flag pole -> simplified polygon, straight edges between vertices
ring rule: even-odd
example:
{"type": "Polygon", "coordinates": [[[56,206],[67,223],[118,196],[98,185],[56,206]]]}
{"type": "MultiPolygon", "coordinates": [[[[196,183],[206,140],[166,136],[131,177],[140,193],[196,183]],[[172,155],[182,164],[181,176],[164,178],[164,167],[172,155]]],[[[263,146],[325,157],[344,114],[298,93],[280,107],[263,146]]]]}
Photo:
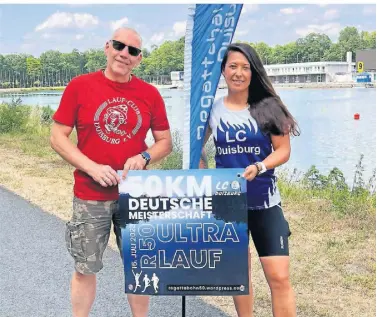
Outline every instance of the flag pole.
{"type": "Polygon", "coordinates": [[[185,317],[186,316],[185,312],[186,304],[186,297],[184,296],[182,296],[182,317],[185,317]]]}

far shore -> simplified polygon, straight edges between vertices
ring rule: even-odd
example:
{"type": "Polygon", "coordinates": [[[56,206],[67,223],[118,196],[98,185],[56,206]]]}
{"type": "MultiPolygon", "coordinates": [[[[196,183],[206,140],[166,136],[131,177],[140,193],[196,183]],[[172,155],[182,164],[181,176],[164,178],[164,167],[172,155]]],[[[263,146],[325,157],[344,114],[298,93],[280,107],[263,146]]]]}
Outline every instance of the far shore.
{"type": "MultiPolygon", "coordinates": [[[[67,87],[65,86],[59,86],[55,87],[32,87],[24,88],[20,87],[14,88],[0,88],[0,94],[3,93],[21,93],[25,92],[26,93],[30,92],[47,91],[62,91],[67,87]]],[[[154,86],[159,89],[176,89],[177,87],[178,86],[170,85],[159,85],[152,83],[150,83],[154,86]]]]}
{"type": "MultiPolygon", "coordinates": [[[[349,88],[364,88],[366,83],[359,83],[349,82],[347,83],[297,83],[277,84],[273,84],[274,88],[285,89],[326,89],[349,88]]],[[[23,93],[43,91],[50,90],[59,91],[63,91],[65,88],[65,86],[60,86],[58,87],[41,87],[19,88],[0,88],[0,94],[7,93],[23,93]]],[[[161,85],[150,83],[158,89],[183,89],[175,85],[161,85]]],[[[376,83],[370,83],[370,88],[376,88],[376,83]]],[[[219,89],[224,89],[227,87],[219,87],[219,89]]]]}

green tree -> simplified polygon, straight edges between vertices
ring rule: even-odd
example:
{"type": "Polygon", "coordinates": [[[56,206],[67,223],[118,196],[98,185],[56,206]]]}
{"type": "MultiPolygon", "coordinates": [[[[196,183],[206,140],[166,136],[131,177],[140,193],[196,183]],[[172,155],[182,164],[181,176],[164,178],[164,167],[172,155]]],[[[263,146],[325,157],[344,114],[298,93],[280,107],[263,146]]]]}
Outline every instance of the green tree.
{"type": "MultiPolygon", "coordinates": [[[[34,85],[54,86],[66,84],[72,78],[79,74],[97,70],[106,66],[106,58],[102,49],[90,49],[82,53],[75,49],[69,53],[62,53],[56,50],[50,50],[41,54],[40,58],[36,58],[29,54],[18,54],[0,55],[0,87],[28,87],[34,85]]],[[[345,61],[347,51],[352,51],[354,60],[356,50],[376,48],[376,31],[371,32],[365,31],[360,32],[354,27],[346,27],[340,32],[338,42],[333,44],[326,34],[311,33],[304,37],[297,39],[297,41],[272,47],[263,42],[249,44],[254,47],[264,64],[276,64],[315,61],[345,61]]],[[[134,70],[134,74],[141,77],[151,75],[169,75],[171,71],[180,71],[184,69],[184,37],[174,41],[165,41],[161,46],[152,45],[150,52],[146,49],[142,50],[143,57],[139,67],[134,70]]]]}
{"type": "Polygon", "coordinates": [[[340,44],[336,43],[337,44],[332,44],[330,48],[324,52],[323,60],[328,61],[341,61],[342,57],[342,52],[340,44]]]}
{"type": "Polygon", "coordinates": [[[49,50],[41,54],[40,59],[42,65],[42,69],[43,85],[52,86],[58,86],[63,85],[63,81],[61,71],[63,66],[62,63],[62,59],[63,53],[56,50],[49,50]]]}
{"type": "Polygon", "coordinates": [[[362,49],[371,49],[376,48],[376,31],[370,32],[366,31],[362,31],[360,35],[361,39],[361,43],[362,49]]]}
{"type": "Polygon", "coordinates": [[[150,52],[145,48],[143,48],[142,51],[142,60],[139,66],[133,70],[133,74],[134,74],[139,77],[145,75],[146,61],[150,55],[150,52]]]}
{"type": "Polygon", "coordinates": [[[41,75],[41,73],[42,67],[41,62],[38,58],[32,57],[27,57],[26,61],[27,67],[27,75],[30,76],[37,76],[41,75]]]}
{"type": "Polygon", "coordinates": [[[145,48],[142,49],[142,54],[143,58],[148,58],[150,54],[150,52],[145,48]]]}
{"type": "Polygon", "coordinates": [[[27,67],[27,62],[26,64],[27,57],[32,56],[25,54],[11,54],[4,56],[3,65],[4,66],[3,71],[0,75],[3,81],[9,83],[4,86],[4,83],[3,86],[4,88],[9,87],[17,87],[21,85],[27,86],[24,84],[25,80],[24,81],[25,76],[27,67]]]}
{"type": "Polygon", "coordinates": [[[0,71],[2,70],[6,70],[8,66],[7,65],[5,59],[6,58],[2,55],[0,55],[0,71]]]}
{"type": "Polygon", "coordinates": [[[80,52],[76,49],[75,49],[70,53],[66,53],[62,54],[61,59],[61,68],[67,70],[68,73],[78,74],[83,73],[85,67],[86,61],[84,54],[80,52]]]}
{"type": "Polygon", "coordinates": [[[323,60],[324,55],[327,50],[329,50],[332,44],[331,39],[327,35],[318,33],[309,33],[305,38],[300,38],[296,41],[297,49],[297,53],[302,61],[308,61],[315,62],[323,60]]]}
{"type": "Polygon", "coordinates": [[[9,54],[4,57],[4,62],[8,67],[9,70],[12,70],[18,72],[26,72],[26,58],[32,55],[22,54],[9,54]]]}
{"type": "Polygon", "coordinates": [[[106,57],[102,49],[90,49],[84,53],[86,61],[85,68],[87,72],[92,72],[106,67],[106,57]]]}
{"type": "Polygon", "coordinates": [[[298,50],[297,45],[294,41],[283,46],[283,53],[285,60],[286,63],[294,63],[298,62],[298,58],[299,58],[298,54],[298,50]]]}
{"type": "Polygon", "coordinates": [[[43,71],[50,73],[58,72],[61,68],[61,59],[62,53],[58,51],[54,50],[49,50],[41,54],[40,59],[42,66],[43,71]]]}
{"type": "Polygon", "coordinates": [[[250,43],[251,47],[252,45],[256,51],[264,64],[269,64],[272,51],[271,47],[267,44],[263,42],[252,44],[254,43],[250,43]]]}
{"type": "Polygon", "coordinates": [[[276,45],[272,50],[271,59],[271,64],[281,64],[285,63],[286,59],[285,53],[284,46],[280,45],[276,45]]]}
{"type": "MultiPolygon", "coordinates": [[[[41,84],[42,67],[39,59],[31,56],[32,57],[27,57],[26,61],[27,67],[27,71],[26,71],[28,86],[40,86],[41,84]]],[[[21,77],[17,79],[17,85],[15,86],[18,86],[19,80],[21,81],[21,77]]]]}
{"type": "Polygon", "coordinates": [[[176,41],[168,41],[164,42],[161,46],[153,50],[150,55],[145,61],[145,75],[168,75],[172,71],[182,71],[184,68],[184,37],[183,37],[176,41]]]}
{"type": "Polygon", "coordinates": [[[356,27],[346,27],[340,31],[338,42],[341,48],[342,60],[346,60],[346,54],[349,50],[350,51],[354,54],[352,54],[353,58],[353,61],[355,61],[355,56],[356,50],[361,48],[362,46],[362,41],[359,33],[356,27]]]}

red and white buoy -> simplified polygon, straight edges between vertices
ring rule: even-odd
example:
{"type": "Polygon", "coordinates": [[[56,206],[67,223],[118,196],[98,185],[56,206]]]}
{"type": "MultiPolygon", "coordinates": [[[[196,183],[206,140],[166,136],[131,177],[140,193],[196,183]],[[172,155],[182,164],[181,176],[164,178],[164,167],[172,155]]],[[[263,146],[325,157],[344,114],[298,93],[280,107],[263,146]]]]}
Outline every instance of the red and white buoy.
{"type": "Polygon", "coordinates": [[[360,118],[360,114],[359,113],[355,113],[354,115],[354,119],[357,120],[361,119],[360,118]]]}

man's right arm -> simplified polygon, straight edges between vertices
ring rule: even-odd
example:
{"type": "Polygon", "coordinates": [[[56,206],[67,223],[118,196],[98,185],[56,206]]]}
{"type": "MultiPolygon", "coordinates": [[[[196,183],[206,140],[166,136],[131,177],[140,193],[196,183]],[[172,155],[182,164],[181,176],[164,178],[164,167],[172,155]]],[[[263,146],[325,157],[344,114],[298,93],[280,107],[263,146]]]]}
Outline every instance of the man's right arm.
{"type": "Polygon", "coordinates": [[[119,184],[120,179],[115,170],[113,170],[110,166],[98,164],[87,157],[72,143],[69,137],[72,132],[73,128],[69,126],[54,122],[51,131],[50,143],[52,148],[65,160],[73,166],[91,176],[98,183],[105,187],[119,184]]]}
{"type": "Polygon", "coordinates": [[[205,137],[202,148],[201,155],[199,163],[199,169],[208,169],[208,160],[205,149],[205,146],[208,140],[211,135],[212,132],[210,127],[208,124],[206,131],[205,137]]]}

